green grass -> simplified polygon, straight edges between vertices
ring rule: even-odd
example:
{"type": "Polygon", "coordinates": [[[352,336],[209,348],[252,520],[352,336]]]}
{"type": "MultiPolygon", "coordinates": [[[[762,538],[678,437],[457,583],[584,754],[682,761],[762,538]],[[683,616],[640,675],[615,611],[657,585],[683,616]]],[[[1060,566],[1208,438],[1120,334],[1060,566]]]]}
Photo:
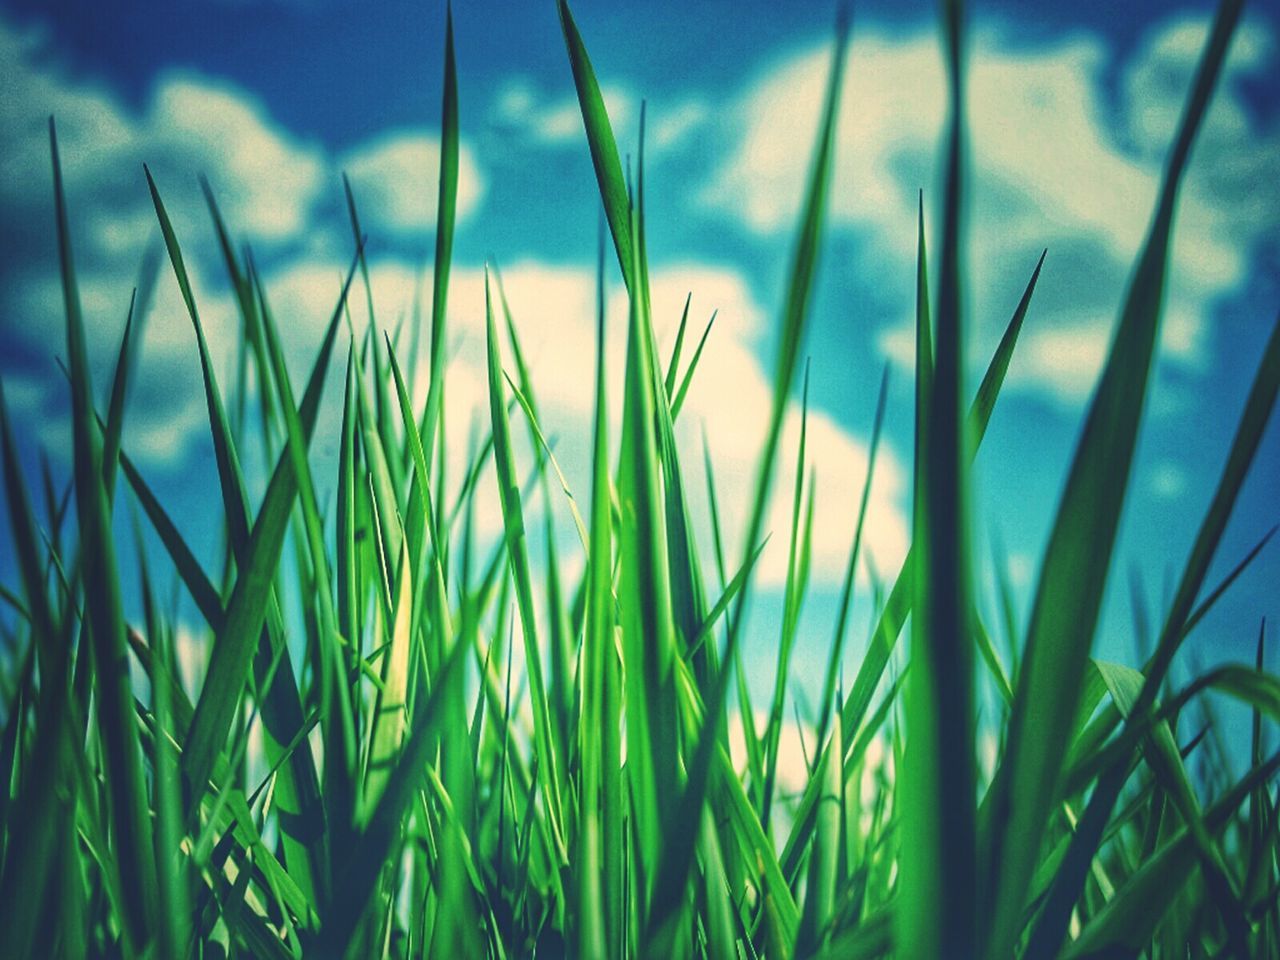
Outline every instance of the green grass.
{"type": "Polygon", "coordinates": [[[17,652],[5,664],[0,757],[0,956],[9,957],[831,957],[1275,956],[1280,949],[1280,802],[1273,787],[1280,757],[1263,755],[1263,725],[1280,720],[1280,678],[1264,670],[1265,624],[1254,663],[1221,665],[1176,688],[1169,669],[1182,643],[1271,534],[1218,585],[1205,582],[1280,388],[1280,323],[1270,338],[1194,544],[1145,662],[1131,667],[1092,658],[1158,336],[1178,187],[1242,6],[1223,0],[1166,166],[1164,181],[1072,459],[1021,636],[1004,571],[998,570],[998,630],[980,619],[966,479],[1032,308],[1042,257],[972,398],[965,381],[965,15],[958,2],[944,3],[943,30],[951,95],[935,285],[921,206],[917,270],[913,546],[871,613],[872,631],[846,687],[846,638],[887,392],[881,383],[867,470],[798,796],[782,797],[777,780],[791,656],[810,579],[815,490],[802,426],[798,450],[784,450],[782,424],[796,389],[822,241],[850,25],[842,14],[778,322],[772,403],[738,557],[726,556],[712,462],[704,446],[709,512],[694,511],[674,426],[708,340],[706,331],[682,367],[689,308],[664,368],[650,310],[643,146],[626,175],[586,46],[566,2],[557,4],[602,204],[596,345],[589,490],[572,490],[542,423],[516,320],[496,270],[486,275],[488,416],[464,463],[444,456],[447,313],[461,122],[451,19],[446,27],[438,216],[424,405],[414,406],[420,323],[407,338],[353,330],[345,303],[359,281],[374,316],[356,198],[345,193],[356,249],[300,395],[291,381],[268,291],[205,187],[215,235],[242,318],[236,387],[224,394],[160,186],[146,173],[169,260],[194,329],[215,457],[225,553],[213,577],[122,445],[138,333],[131,306],[105,411],[95,410],[54,126],[50,130],[74,445],[66,492],[46,469],[43,514],[35,506],[0,389],[4,495],[19,583],[2,585],[17,652]],[[756,561],[769,537],[787,540],[788,566],[773,693],[759,730],[742,666],[756,561]],[[1255,716],[1248,771],[1230,783],[1201,760],[1218,730],[1189,721],[1208,691],[1242,702],[1255,716]],[[178,679],[176,605],[168,605],[145,543],[158,541],[213,642],[204,681],[193,690],[178,679]],[[336,476],[317,476],[310,453],[331,368],[344,364],[336,476]],[[543,557],[532,554],[532,498],[569,508],[584,565],[568,582],[549,510],[543,557]],[[605,288],[616,268],[629,295],[624,376],[607,377],[605,288]],[[790,529],[765,529],[779,459],[796,458],[790,529]],[[503,532],[487,557],[473,535],[480,494],[495,483],[503,532]],[[975,690],[988,683],[1007,710],[980,725],[975,690]],[[250,780],[249,737],[260,736],[267,778],[250,780]],[[120,563],[137,568],[141,604],[121,591],[120,563]],[[990,778],[976,761],[981,735],[999,745],[990,778]],[[269,465],[256,501],[240,463],[269,465]],[[259,386],[255,428],[242,384],[250,367],[259,386]],[[124,512],[134,519],[135,546],[112,536],[124,512]],[[744,756],[729,753],[733,718],[744,722],[744,756]],[[612,438],[608,410],[622,398],[621,436],[612,438]],[[446,502],[447,476],[463,477],[459,498],[446,502]],[[909,622],[906,658],[893,656],[909,622]]]}

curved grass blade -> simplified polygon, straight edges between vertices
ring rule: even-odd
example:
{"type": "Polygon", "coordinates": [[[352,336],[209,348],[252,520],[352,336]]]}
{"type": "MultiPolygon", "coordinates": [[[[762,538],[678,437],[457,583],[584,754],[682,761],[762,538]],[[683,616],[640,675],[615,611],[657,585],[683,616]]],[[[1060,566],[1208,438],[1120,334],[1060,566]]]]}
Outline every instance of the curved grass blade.
{"type": "MultiPolygon", "coordinates": [[[[270,595],[298,485],[290,449],[286,448],[277,460],[250,537],[245,559],[226,607],[226,619],[218,635],[183,754],[182,769],[189,789],[197,796],[203,793],[217,757],[223,749],[266,616],[270,595]]],[[[354,259],[319,351],[297,413],[307,435],[313,429],[342,310],[356,267],[354,259]]]]}
{"type": "Polygon", "coordinates": [[[593,163],[605,212],[624,282],[633,296],[637,295],[629,194],[624,177],[616,143],[595,73],[581,36],[566,0],[558,0],[558,10],[593,163]]]}

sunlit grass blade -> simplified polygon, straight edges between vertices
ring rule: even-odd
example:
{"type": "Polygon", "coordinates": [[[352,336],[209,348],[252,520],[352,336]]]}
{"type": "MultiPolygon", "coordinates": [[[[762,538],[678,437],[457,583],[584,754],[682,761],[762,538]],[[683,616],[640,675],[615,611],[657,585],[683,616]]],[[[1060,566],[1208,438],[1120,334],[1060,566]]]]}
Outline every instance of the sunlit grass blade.
{"type": "MultiPolygon", "coordinates": [[[[849,31],[848,8],[843,5],[839,9],[834,45],[817,140],[798,225],[778,328],[778,343],[772,385],[773,402],[763,448],[758,461],[743,546],[744,558],[758,541],[769,502],[775,463],[786,409],[808,321],[808,308],[815,282],[829,188],[834,160],[837,121],[847,56],[849,31]]],[[[750,581],[739,596],[730,629],[742,629],[742,621],[746,612],[750,585],[750,581]]]]}
{"type": "Polygon", "coordinates": [[[713,313],[699,340],[698,344],[673,399],[671,403],[671,417],[674,421],[681,411],[708,338],[718,314],[713,313]]]}
{"type": "Polygon", "coordinates": [[[541,789],[547,808],[547,814],[557,845],[557,857],[564,857],[562,834],[563,810],[560,798],[560,774],[556,766],[545,685],[543,678],[537,621],[533,598],[532,577],[526,539],[523,508],[519,489],[516,484],[510,426],[507,417],[504,381],[491,297],[486,277],[486,297],[489,401],[494,441],[494,457],[504,521],[506,549],[520,613],[534,719],[535,746],[541,759],[540,768],[541,789]]]}
{"type": "Polygon", "coordinates": [[[687,327],[692,296],[692,292],[687,294],[678,327],[676,336],[664,381],[664,388],[669,404],[673,400],[677,374],[687,327]]]}
{"type": "Polygon", "coordinates": [[[619,955],[623,891],[619,865],[623,812],[620,808],[620,729],[616,719],[615,636],[615,604],[612,587],[612,530],[608,424],[608,386],[605,359],[604,251],[602,235],[598,259],[597,288],[595,408],[593,425],[592,486],[586,579],[587,599],[581,670],[582,714],[579,725],[581,772],[577,858],[579,909],[578,951],[580,956],[614,957],[619,955]]]}

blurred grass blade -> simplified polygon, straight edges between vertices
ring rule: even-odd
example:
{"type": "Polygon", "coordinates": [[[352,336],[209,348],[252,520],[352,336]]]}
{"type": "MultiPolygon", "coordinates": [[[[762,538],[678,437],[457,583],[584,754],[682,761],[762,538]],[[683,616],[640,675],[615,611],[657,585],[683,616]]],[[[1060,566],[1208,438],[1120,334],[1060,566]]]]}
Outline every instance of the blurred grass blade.
{"type": "Polygon", "coordinates": [[[903,837],[897,920],[898,949],[904,957],[975,957],[978,920],[975,821],[975,733],[968,541],[967,467],[970,449],[962,407],[965,342],[960,287],[964,270],[965,113],[965,12],[959,0],[943,4],[943,28],[949,95],[944,201],[936,325],[936,352],[932,380],[928,385],[922,438],[917,438],[917,477],[913,538],[915,592],[912,619],[912,670],[907,682],[905,708],[908,739],[901,785],[903,837]]]}
{"type": "Polygon", "coordinates": [[[1169,160],[1150,231],[1136,265],[1105,367],[1088,411],[1041,568],[1009,732],[1008,748],[996,784],[987,854],[992,887],[987,954],[994,957],[1007,956],[1018,934],[1023,904],[1060,771],[1101,604],[1132,461],[1160,319],[1169,244],[1179,184],[1242,7],[1240,0],[1224,0],[1219,9],[1169,160]]]}

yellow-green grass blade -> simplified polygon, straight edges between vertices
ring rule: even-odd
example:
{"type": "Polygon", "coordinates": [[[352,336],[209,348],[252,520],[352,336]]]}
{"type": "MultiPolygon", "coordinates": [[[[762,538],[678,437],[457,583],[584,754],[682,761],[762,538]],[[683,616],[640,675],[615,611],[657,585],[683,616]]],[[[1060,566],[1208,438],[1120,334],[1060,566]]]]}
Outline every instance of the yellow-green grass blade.
{"type": "Polygon", "coordinates": [[[335,563],[337,602],[337,626],[343,642],[344,654],[338,657],[341,668],[335,682],[342,684],[352,705],[351,727],[340,730],[332,724],[325,727],[324,791],[332,849],[349,844],[357,809],[356,766],[358,755],[358,731],[361,727],[359,684],[358,678],[362,651],[363,599],[366,595],[360,576],[359,564],[356,465],[356,353],[353,342],[349,342],[345,377],[337,486],[335,563]]]}
{"type": "Polygon", "coordinates": [[[595,408],[593,424],[592,489],[586,575],[587,602],[581,673],[582,715],[579,726],[579,752],[581,759],[581,791],[577,834],[578,948],[580,957],[620,957],[622,902],[623,893],[620,867],[623,815],[621,804],[620,726],[617,713],[609,710],[611,687],[615,687],[615,603],[612,580],[612,531],[608,426],[608,388],[605,358],[604,248],[602,235],[598,259],[597,288],[595,408]]]}
{"type": "MultiPolygon", "coordinates": [[[[459,682],[451,692],[444,709],[448,718],[446,737],[442,745],[444,784],[458,809],[458,815],[468,834],[474,829],[473,804],[475,767],[465,762],[468,754],[462,686],[459,682]]],[[[415,471],[414,489],[418,491],[420,507],[425,517],[434,518],[437,514],[430,495],[428,467],[407,388],[394,353],[388,340],[388,357],[405,433],[415,471]]],[[[446,590],[440,545],[432,536],[430,544],[430,597],[427,605],[430,609],[430,630],[437,648],[437,665],[450,653],[455,643],[455,633],[446,590]]],[[[457,862],[462,855],[451,846],[455,841],[447,839],[450,857],[457,862]]],[[[435,526],[434,521],[427,524],[429,533],[435,526]]]]}
{"type": "Polygon", "coordinates": [[[102,451],[94,413],[85,332],[75,274],[56,134],[52,118],[50,125],[58,240],[67,323],[67,345],[72,397],[76,500],[80,531],[87,629],[93,644],[98,737],[102,745],[116,860],[123,880],[126,915],[122,918],[130,941],[139,948],[149,942],[155,919],[155,878],[147,818],[148,800],[134,715],[123,616],[110,514],[102,470],[102,451]]]}
{"type": "Polygon", "coordinates": [[[841,847],[841,817],[844,806],[843,750],[840,723],[832,725],[831,737],[824,749],[820,741],[816,749],[821,750],[821,760],[816,763],[814,777],[822,783],[819,797],[813,848],[811,853],[804,905],[793,956],[806,957],[817,951],[830,927],[835,909],[838,875],[838,853],[841,847]]]}
{"type": "MultiPolygon", "coordinates": [[[[514,399],[526,416],[532,438],[536,446],[541,448],[545,455],[545,460],[551,467],[567,501],[579,540],[585,552],[589,550],[589,538],[586,525],[581,515],[576,498],[560,465],[556,459],[551,447],[540,426],[532,402],[526,395],[525,390],[517,386],[505,372],[506,381],[514,399]]],[[[549,496],[545,496],[548,508],[550,509],[549,496]]]]}
{"type": "MultiPolygon", "coordinates": [[[[1228,935],[1228,945],[1234,954],[1243,957],[1248,938],[1247,923],[1235,884],[1228,871],[1221,852],[1205,828],[1199,801],[1189,775],[1182,761],[1177,744],[1167,722],[1155,724],[1145,741],[1144,755],[1164,793],[1168,795],[1186,825],[1196,849],[1208,893],[1220,914],[1228,935]]],[[[1145,680],[1142,673],[1119,664],[1095,660],[1095,664],[1122,716],[1130,716],[1140,697],[1145,680]]]]}
{"type": "MultiPolygon", "coordinates": [[[[758,541],[769,501],[773,475],[784,417],[801,348],[807,327],[809,302],[815,282],[829,187],[834,161],[837,119],[847,56],[849,28],[847,7],[841,6],[837,22],[835,41],[818,136],[794,245],[784,300],[778,325],[779,339],[772,385],[773,402],[764,445],[757,467],[746,534],[743,543],[744,557],[758,541]]],[[[750,585],[749,581],[737,602],[730,629],[741,630],[747,606],[750,585]]]]}
{"type": "Polygon", "coordinates": [[[692,296],[692,292],[689,292],[686,297],[671,355],[664,380],[664,391],[670,404],[673,400],[677,374],[687,327],[692,296]]]}
{"type": "Polygon", "coordinates": [[[830,648],[819,709],[820,720],[815,743],[820,745],[825,742],[828,724],[845,642],[849,612],[851,607],[863,534],[882,431],[887,399],[888,373],[887,367],[881,379],[868,451],[868,460],[849,557],[841,590],[837,619],[830,648]]]}
{"type": "Polygon", "coordinates": [[[801,599],[801,582],[798,553],[802,534],[801,517],[805,485],[808,408],[809,366],[806,362],[801,411],[801,423],[795,471],[787,570],[784,592],[782,628],[774,677],[774,687],[765,737],[764,786],[761,801],[761,819],[766,831],[770,831],[770,820],[776,776],[779,745],[784,714],[785,699],[791,652],[794,642],[801,599]]]}
{"type": "MultiPolygon", "coordinates": [[[[190,921],[191,913],[186,857],[180,852],[183,830],[181,775],[176,747],[179,735],[174,716],[174,673],[170,632],[153,614],[148,616],[148,632],[155,649],[150,669],[152,702],[155,725],[152,753],[155,831],[159,949],[164,955],[178,957],[186,953],[191,939],[190,921]]],[[[143,543],[140,536],[137,538],[141,580],[145,594],[150,594],[150,582],[143,543]]]]}
{"type": "Polygon", "coordinates": [[[694,375],[701,359],[706,342],[713,327],[718,314],[714,311],[700,338],[693,356],[671,403],[671,417],[673,421],[677,418],[682,408],[694,375]]]}
{"type": "MultiPolygon", "coordinates": [[[[323,526],[307,455],[311,432],[304,424],[295,400],[275,322],[259,277],[250,263],[250,277],[255,288],[264,335],[272,366],[276,388],[286,430],[287,448],[292,460],[302,508],[303,525],[315,584],[314,596],[319,606],[321,637],[320,677],[322,710],[327,710],[330,691],[328,670],[340,668],[341,660],[338,650],[337,622],[324,543],[323,526]]],[[[345,685],[338,685],[341,723],[350,724],[350,708],[344,702],[345,685]]]]}
{"type": "Polygon", "coordinates": [[[664,826],[679,794],[678,745],[674,666],[676,655],[667,541],[656,428],[656,372],[638,225],[639,215],[631,218],[634,285],[631,289],[618,488],[621,520],[619,534],[620,555],[619,596],[624,677],[628,777],[637,850],[638,904],[641,917],[647,916],[658,873],[664,826]]]}
{"type": "Polygon", "coordinates": [[[494,441],[494,458],[504,522],[506,550],[519,608],[526,653],[526,666],[534,715],[534,741],[540,760],[540,785],[556,847],[556,856],[563,861],[563,807],[561,801],[560,773],[556,765],[542,664],[521,495],[516,483],[510,425],[507,417],[504,378],[501,367],[501,357],[488,282],[486,276],[486,303],[489,403],[494,441]]]}

